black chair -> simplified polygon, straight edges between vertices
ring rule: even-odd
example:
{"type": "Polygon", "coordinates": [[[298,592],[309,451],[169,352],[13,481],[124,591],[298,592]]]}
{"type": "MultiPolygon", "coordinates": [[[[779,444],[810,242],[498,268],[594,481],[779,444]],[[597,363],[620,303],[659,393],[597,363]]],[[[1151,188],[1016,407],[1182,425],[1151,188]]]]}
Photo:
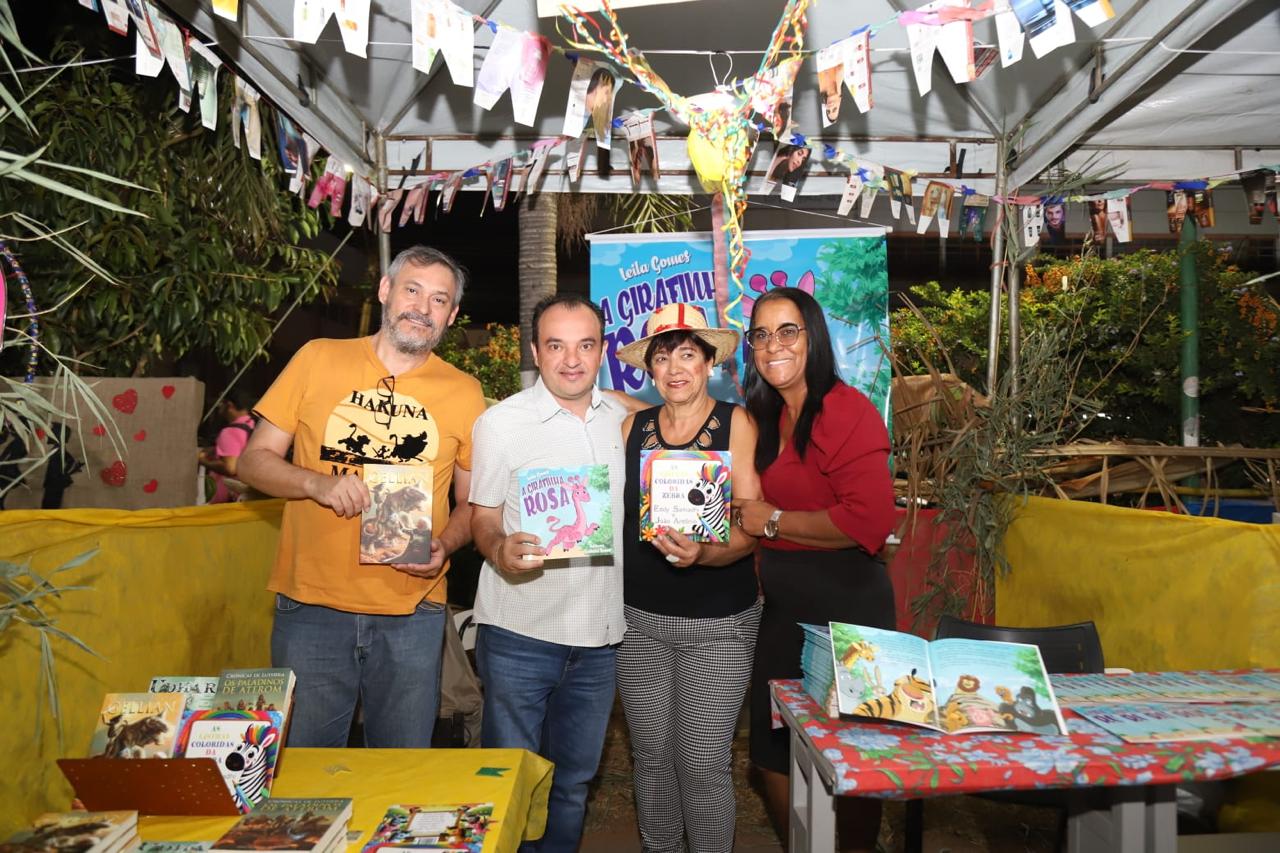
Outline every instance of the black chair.
{"type": "MultiPolygon", "coordinates": [[[[1035,628],[1014,628],[970,622],[944,614],[937,624],[934,639],[954,638],[988,640],[1033,644],[1039,647],[1046,670],[1050,673],[1100,673],[1104,671],[1104,658],[1100,640],[1095,624],[1089,621],[1069,625],[1035,628]]],[[[1061,812],[1058,831],[1058,847],[1061,849],[1065,826],[1066,808],[1063,796],[1059,791],[997,793],[981,795],[986,799],[1007,803],[1058,808],[1061,812]]],[[[904,829],[905,853],[921,853],[923,845],[923,800],[907,800],[904,829]]]]}

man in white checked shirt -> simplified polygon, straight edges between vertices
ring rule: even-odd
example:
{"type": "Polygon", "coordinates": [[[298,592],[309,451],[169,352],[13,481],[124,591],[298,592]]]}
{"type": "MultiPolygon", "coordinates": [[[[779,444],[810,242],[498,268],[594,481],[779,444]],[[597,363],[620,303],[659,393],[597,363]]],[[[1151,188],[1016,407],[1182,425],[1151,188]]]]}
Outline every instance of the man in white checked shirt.
{"type": "Polygon", "coordinates": [[[532,318],[533,354],[541,376],[535,385],[493,406],[475,422],[470,497],[474,543],[485,558],[476,597],[477,667],[485,688],[482,746],[488,748],[526,748],[555,763],[546,832],[539,841],[523,844],[521,851],[576,851],[581,836],[588,784],[597,770],[615,690],[614,650],[624,635],[621,531],[624,452],[620,426],[628,411],[621,395],[603,394],[594,386],[603,354],[603,315],[593,303],[575,294],[557,294],[538,303],[532,318]],[[589,564],[586,560],[543,570],[542,550],[536,536],[519,531],[519,471],[530,468],[609,464],[615,557],[589,564]]]}

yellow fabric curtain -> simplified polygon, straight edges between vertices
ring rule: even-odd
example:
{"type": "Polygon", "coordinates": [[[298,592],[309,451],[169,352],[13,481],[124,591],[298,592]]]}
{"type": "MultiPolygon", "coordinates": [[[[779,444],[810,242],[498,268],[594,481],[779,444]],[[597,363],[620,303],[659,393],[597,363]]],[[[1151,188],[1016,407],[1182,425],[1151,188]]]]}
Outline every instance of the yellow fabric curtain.
{"type": "Polygon", "coordinates": [[[1008,626],[1047,626],[1092,619],[1098,626],[1107,665],[1138,670],[1165,670],[1280,666],[1280,525],[1263,525],[1113,507],[1088,502],[1033,498],[1020,508],[1005,538],[1005,548],[1012,570],[996,584],[996,622],[1008,626]]]}
{"type": "Polygon", "coordinates": [[[89,586],[41,603],[60,628],[85,642],[99,657],[87,654],[63,640],[52,639],[62,720],[62,741],[52,720],[47,696],[39,692],[41,657],[39,634],[27,625],[11,624],[0,636],[0,707],[6,709],[0,739],[6,796],[0,798],[0,839],[28,824],[38,812],[68,809],[72,793],[54,762],[57,757],[84,757],[105,693],[145,691],[155,675],[217,675],[226,667],[267,667],[273,606],[265,588],[278,537],[283,501],[257,501],[248,503],[133,511],[90,509],[49,511],[27,510],[0,512],[0,559],[25,564],[44,575],[71,558],[96,548],[98,553],[85,564],[51,578],[56,584],[89,586]]]}

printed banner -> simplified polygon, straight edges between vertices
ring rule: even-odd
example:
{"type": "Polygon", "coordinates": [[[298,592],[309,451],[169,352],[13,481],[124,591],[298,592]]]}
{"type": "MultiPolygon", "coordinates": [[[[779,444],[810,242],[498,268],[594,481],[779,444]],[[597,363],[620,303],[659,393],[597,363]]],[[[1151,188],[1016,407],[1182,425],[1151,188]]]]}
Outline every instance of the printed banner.
{"type": "MultiPolygon", "coordinates": [[[[748,326],[753,300],[774,287],[795,286],[812,294],[824,309],[841,378],[867,395],[887,418],[891,368],[886,352],[889,345],[886,233],[880,228],[745,232],[745,243],[751,254],[745,275],[746,295],[734,305],[734,293],[715,293],[711,233],[600,235],[591,238],[591,297],[604,311],[606,352],[599,379],[601,387],[621,390],[653,402],[660,401],[647,373],[616,360],[616,350],[642,337],[646,320],[655,308],[676,300],[701,306],[713,325],[741,330],[748,326]]],[[[751,352],[744,342],[735,355],[715,371],[708,388],[711,397],[741,403],[743,371],[751,352]]]]}

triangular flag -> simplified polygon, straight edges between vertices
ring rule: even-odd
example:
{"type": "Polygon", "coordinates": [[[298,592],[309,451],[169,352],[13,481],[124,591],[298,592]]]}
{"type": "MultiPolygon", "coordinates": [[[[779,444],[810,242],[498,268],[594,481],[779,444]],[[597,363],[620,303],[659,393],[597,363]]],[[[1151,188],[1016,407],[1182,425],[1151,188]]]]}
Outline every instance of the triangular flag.
{"type": "Polygon", "coordinates": [[[846,61],[844,66],[845,84],[851,93],[860,112],[867,113],[873,105],[869,40],[870,30],[865,28],[861,32],[845,40],[848,44],[846,61]]]}
{"type": "Polygon", "coordinates": [[[411,12],[413,39],[413,67],[424,73],[429,73],[438,52],[443,54],[444,60],[454,84],[469,87],[473,85],[474,73],[474,25],[470,14],[447,0],[411,0],[411,12]]]}

